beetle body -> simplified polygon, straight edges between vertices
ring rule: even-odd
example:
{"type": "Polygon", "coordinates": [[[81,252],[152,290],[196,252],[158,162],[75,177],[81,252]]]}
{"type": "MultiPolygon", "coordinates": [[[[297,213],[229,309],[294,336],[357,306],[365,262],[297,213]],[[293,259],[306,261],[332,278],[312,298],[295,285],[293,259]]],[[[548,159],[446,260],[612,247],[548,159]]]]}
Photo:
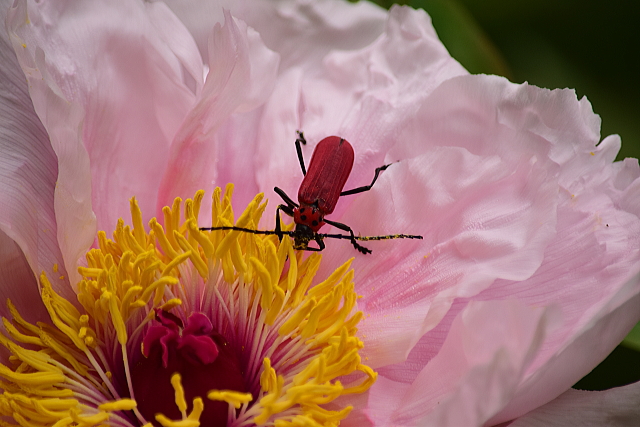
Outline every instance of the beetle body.
{"type": "Polygon", "coordinates": [[[324,216],[333,212],[346,182],[351,172],[354,161],[354,152],[350,143],[344,139],[336,136],[330,136],[320,141],[315,148],[307,171],[299,188],[298,195],[299,207],[293,209],[295,224],[308,226],[313,232],[317,232],[324,224],[324,216]]]}

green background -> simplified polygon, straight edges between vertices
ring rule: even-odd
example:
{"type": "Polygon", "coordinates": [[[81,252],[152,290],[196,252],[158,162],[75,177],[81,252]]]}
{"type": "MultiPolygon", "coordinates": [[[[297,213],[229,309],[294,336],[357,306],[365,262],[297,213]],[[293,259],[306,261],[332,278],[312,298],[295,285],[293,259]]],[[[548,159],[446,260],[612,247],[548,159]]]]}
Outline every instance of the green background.
{"type": "MultiPolygon", "coordinates": [[[[579,97],[587,96],[596,112],[602,119],[601,135],[620,134],[623,144],[617,159],[640,156],[640,2],[632,0],[517,0],[421,0],[398,2],[380,0],[375,2],[387,8],[396,2],[427,10],[440,38],[453,56],[472,73],[500,74],[517,83],[526,82],[548,88],[574,88],[579,97]]],[[[640,322],[619,346],[597,367],[573,387],[582,389],[600,390],[622,385],[640,380],[640,322]]]]}

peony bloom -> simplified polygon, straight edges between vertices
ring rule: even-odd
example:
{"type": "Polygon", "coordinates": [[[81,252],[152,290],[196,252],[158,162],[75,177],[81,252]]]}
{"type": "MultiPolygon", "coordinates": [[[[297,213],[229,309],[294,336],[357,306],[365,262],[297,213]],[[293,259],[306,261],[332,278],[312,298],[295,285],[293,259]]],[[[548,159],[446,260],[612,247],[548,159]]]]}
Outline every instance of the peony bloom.
{"type": "Polygon", "coordinates": [[[56,426],[339,425],[346,426],[482,426],[514,421],[517,426],[560,424],[592,416],[633,422],[637,415],[638,384],[594,396],[567,390],[613,349],[640,318],[640,169],[636,160],[613,162],[621,144],[616,135],[600,139],[600,121],[585,98],[578,100],[572,90],[546,90],[492,76],[471,76],[446,53],[424,12],[396,6],[389,13],[367,3],[271,1],[232,2],[192,1],[147,2],[116,0],[49,2],[2,1],[3,28],[0,34],[0,262],[3,327],[0,331],[0,417],[7,425],[56,426]],[[228,224],[273,230],[277,186],[294,196],[302,177],[293,143],[296,129],[303,129],[310,144],[302,150],[308,162],[314,145],[327,135],[341,135],[352,143],[357,158],[346,188],[368,184],[376,167],[393,162],[369,192],[341,198],[331,217],[364,235],[404,233],[423,235],[424,239],[368,242],[372,255],[359,254],[348,241],[328,240],[323,255],[293,251],[290,240],[237,232],[202,232],[199,227],[228,224]]]}

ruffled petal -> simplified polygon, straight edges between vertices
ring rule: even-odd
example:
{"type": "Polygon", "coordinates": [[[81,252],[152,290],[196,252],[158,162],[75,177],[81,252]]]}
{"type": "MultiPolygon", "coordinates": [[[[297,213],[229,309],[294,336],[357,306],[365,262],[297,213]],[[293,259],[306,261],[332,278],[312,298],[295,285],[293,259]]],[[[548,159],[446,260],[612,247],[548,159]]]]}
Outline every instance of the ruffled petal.
{"type": "Polygon", "coordinates": [[[603,426],[630,427],[637,426],[640,419],[640,382],[603,391],[586,391],[570,389],[551,402],[536,409],[509,424],[510,427],[562,427],[572,425],[584,427],[599,427],[603,426]]]}
{"type": "MultiPolygon", "coordinates": [[[[404,232],[426,236],[422,242],[390,241],[383,244],[393,247],[396,253],[383,253],[378,263],[357,257],[359,291],[364,295],[360,305],[370,314],[361,330],[372,352],[368,357],[381,359],[374,367],[401,362],[421,336],[439,323],[456,298],[470,298],[487,288],[497,279],[525,280],[533,274],[543,262],[544,251],[556,232],[558,182],[556,165],[544,157],[549,144],[529,132],[500,125],[495,119],[496,90],[509,84],[504,79],[469,76],[449,80],[436,89],[406,128],[406,132],[393,149],[398,158],[410,158],[389,168],[373,190],[353,203],[342,219],[352,224],[365,212],[370,223],[357,230],[363,234],[379,234],[404,232]],[[397,325],[388,318],[399,318],[397,325]]],[[[522,91],[535,92],[538,88],[526,87],[522,91]]]]}
{"type": "Polygon", "coordinates": [[[185,24],[197,42],[205,61],[208,61],[207,41],[213,24],[217,22],[224,22],[222,8],[230,9],[232,15],[244,21],[251,27],[258,31],[268,48],[279,53],[281,57],[280,69],[284,74],[289,68],[302,67],[307,71],[315,72],[322,62],[326,54],[332,50],[357,50],[369,45],[382,32],[387,13],[383,9],[369,2],[352,3],[321,0],[312,2],[259,0],[241,1],[198,0],[186,3],[179,0],[169,0],[165,2],[185,24]]]}
{"type": "MultiPolygon", "coordinates": [[[[593,314],[589,324],[567,337],[565,331],[573,324],[566,322],[546,339],[536,357],[522,381],[511,397],[511,400],[499,414],[492,418],[491,425],[512,419],[548,402],[569,388],[587,372],[603,360],[615,347],[638,321],[638,307],[640,307],[640,295],[636,295],[608,314],[593,314]],[[551,358],[542,365],[539,363],[541,358],[551,358]],[[555,353],[551,352],[559,343],[561,347],[555,353]],[[565,342],[558,343],[563,337],[565,342]]],[[[636,277],[627,284],[627,288],[637,289],[640,277],[636,277]]],[[[621,299],[621,295],[616,295],[613,300],[621,299]]],[[[608,305],[613,305],[610,299],[608,305]]]]}
{"type": "MultiPolygon", "coordinates": [[[[546,182],[553,185],[556,200],[555,215],[534,217],[543,226],[552,226],[552,239],[543,239],[530,246],[529,258],[507,265],[524,274],[534,266],[535,273],[524,280],[497,280],[474,296],[481,288],[464,281],[434,297],[428,294],[430,282],[414,282],[414,270],[408,269],[411,282],[399,275],[396,283],[380,287],[376,296],[369,301],[370,288],[363,286],[363,303],[380,310],[366,320],[362,335],[376,342],[410,343],[411,321],[416,322],[428,310],[432,316],[440,309],[447,313],[436,327],[420,338],[408,353],[406,362],[380,369],[381,375],[397,381],[408,382],[439,352],[453,319],[468,300],[496,300],[517,298],[530,306],[558,305],[563,320],[544,342],[514,393],[514,398],[490,423],[507,421],[545,403],[569,387],[606,356],[640,318],[637,296],[640,291],[636,274],[640,269],[639,247],[640,225],[633,202],[622,209],[622,194],[637,192],[638,168],[635,160],[611,165],[619,144],[615,137],[607,138],[595,148],[592,137],[590,110],[569,91],[550,91],[524,86],[512,89],[506,81],[498,82],[496,77],[466,77],[446,83],[433,94],[439,105],[423,117],[426,147],[420,145],[406,146],[414,155],[427,150],[437,153],[445,149],[438,142],[449,142],[480,154],[503,157],[505,164],[512,164],[514,155],[530,155],[550,173],[546,182]],[[587,165],[566,161],[554,154],[554,144],[561,144],[557,136],[547,130],[555,127],[547,111],[553,106],[562,106],[574,120],[561,125],[578,134],[579,123],[586,128],[582,135],[590,144],[574,143],[574,151],[587,165]],[[502,110],[516,101],[528,115],[515,119],[516,115],[496,126],[501,132],[486,131],[493,116],[504,117],[502,110]],[[462,105],[476,103],[488,94],[502,100],[498,108],[477,108],[477,114],[471,115],[462,105]],[[408,300],[415,299],[410,307],[375,304],[398,300],[404,287],[408,300]],[[469,80],[492,80],[498,84],[479,93],[469,80]],[[457,293],[457,302],[449,308],[441,303],[447,292],[457,293]],[[564,173],[565,168],[582,170],[575,182],[568,179],[575,173],[564,173]],[[511,144],[516,139],[521,144],[502,148],[501,144],[511,144]],[[418,300],[422,288],[428,297],[418,300]],[[447,126],[447,116],[456,124],[447,126]],[[389,335],[378,332],[391,329],[389,335]],[[476,128],[467,124],[478,121],[476,128]]],[[[426,166],[424,176],[413,181],[422,182],[437,179],[439,168],[449,169],[453,174],[422,193],[432,202],[421,211],[436,232],[429,232],[424,235],[440,237],[455,220],[457,209],[445,209],[430,216],[440,205],[434,201],[447,200],[452,188],[458,188],[455,164],[480,173],[484,165],[444,162],[436,156],[437,164],[422,162],[426,166]]],[[[433,272],[444,271],[455,278],[455,264],[433,272]]],[[[414,138],[421,134],[409,126],[409,136],[414,138]]],[[[473,265],[485,259],[476,254],[471,260],[473,265]]],[[[396,356],[407,350],[395,347],[396,356]]],[[[484,207],[482,212],[492,212],[491,207],[484,207]]],[[[475,210],[465,207],[465,215],[475,210]]],[[[411,183],[407,183],[400,188],[411,188],[411,183]]],[[[461,252],[448,249],[449,255],[461,252]]],[[[452,200],[465,200],[456,195],[452,200]]],[[[411,218],[411,209],[404,218],[411,218]]]]}
{"type": "Polygon", "coordinates": [[[96,226],[102,229],[111,229],[118,218],[128,212],[128,198],[135,195],[147,216],[154,214],[158,177],[166,165],[170,142],[194,100],[203,76],[198,51],[189,33],[162,3],[151,3],[116,1],[94,1],[89,8],[77,1],[61,3],[17,1],[8,13],[8,30],[20,64],[28,80],[35,109],[48,133],[58,161],[58,177],[55,195],[55,210],[58,227],[58,239],[67,268],[73,272],[77,260],[95,239],[96,226]]]}
{"type": "Polygon", "coordinates": [[[445,342],[437,355],[420,372],[411,384],[386,379],[380,380],[371,388],[368,411],[376,426],[397,425],[444,426],[481,425],[500,409],[507,402],[553,321],[553,311],[528,307],[516,300],[486,302],[470,302],[454,320],[445,342]],[[389,389],[394,391],[390,399],[389,389]]]}
{"type": "MultiPolygon", "coordinates": [[[[217,147],[222,146],[233,147],[233,152],[244,157],[255,150],[251,140],[245,141],[234,140],[235,135],[214,135],[230,114],[250,111],[263,103],[272,91],[278,65],[278,56],[264,46],[258,34],[241,22],[237,22],[225,11],[225,25],[216,24],[211,35],[209,46],[209,71],[201,97],[186,119],[178,133],[173,144],[169,166],[163,180],[158,200],[158,207],[170,204],[175,196],[188,197],[201,188],[213,187],[218,182],[216,164],[224,164],[228,161],[217,152],[221,149],[228,156],[232,151],[217,147]]],[[[234,183],[242,188],[247,181],[250,185],[253,181],[250,173],[244,168],[239,175],[244,177],[234,183]]],[[[238,166],[233,157],[227,160],[238,166]]]]}

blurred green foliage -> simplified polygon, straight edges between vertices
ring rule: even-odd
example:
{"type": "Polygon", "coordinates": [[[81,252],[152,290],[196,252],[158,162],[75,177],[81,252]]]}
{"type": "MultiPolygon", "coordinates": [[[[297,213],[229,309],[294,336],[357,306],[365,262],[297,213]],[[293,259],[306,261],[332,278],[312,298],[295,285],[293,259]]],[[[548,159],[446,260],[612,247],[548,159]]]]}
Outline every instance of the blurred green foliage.
{"type": "MultiPolygon", "coordinates": [[[[602,119],[601,135],[620,134],[623,144],[617,159],[640,156],[640,2],[625,0],[518,0],[424,0],[394,1],[378,0],[374,2],[386,8],[395,3],[404,4],[427,11],[440,38],[453,57],[472,73],[500,74],[515,82],[526,82],[549,89],[566,87],[575,89],[579,97],[587,96],[596,112],[602,119]]],[[[584,389],[599,390],[622,385],[640,380],[640,322],[611,355],[574,387],[584,389]]]]}
{"type": "MultiPolygon", "coordinates": [[[[638,323],[626,337],[622,344],[630,349],[640,352],[640,323],[638,323]]],[[[637,367],[640,369],[640,360],[637,367]]]]}

